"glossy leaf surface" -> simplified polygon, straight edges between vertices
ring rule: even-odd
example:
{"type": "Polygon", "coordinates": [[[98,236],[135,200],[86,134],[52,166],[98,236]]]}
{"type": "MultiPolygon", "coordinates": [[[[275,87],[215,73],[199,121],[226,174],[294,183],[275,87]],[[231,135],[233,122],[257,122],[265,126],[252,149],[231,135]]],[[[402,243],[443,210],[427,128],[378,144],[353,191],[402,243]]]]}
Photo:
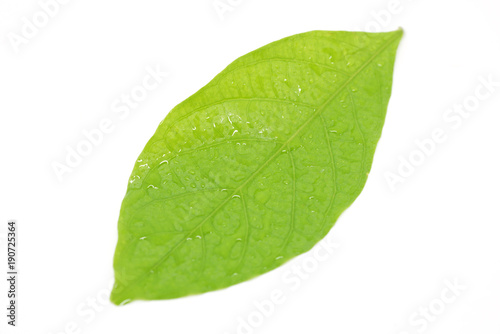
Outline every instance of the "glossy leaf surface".
{"type": "Polygon", "coordinates": [[[228,287],[274,269],[290,259],[309,250],[326,235],[342,212],[356,199],[365,184],[382,128],[391,91],[395,54],[402,32],[376,33],[315,31],[289,37],[267,45],[234,61],[208,84],[172,110],[163,121],[140,155],[131,176],[119,217],[119,238],[114,260],[116,282],[110,299],[120,305],[138,299],[170,299],[228,287]]]}

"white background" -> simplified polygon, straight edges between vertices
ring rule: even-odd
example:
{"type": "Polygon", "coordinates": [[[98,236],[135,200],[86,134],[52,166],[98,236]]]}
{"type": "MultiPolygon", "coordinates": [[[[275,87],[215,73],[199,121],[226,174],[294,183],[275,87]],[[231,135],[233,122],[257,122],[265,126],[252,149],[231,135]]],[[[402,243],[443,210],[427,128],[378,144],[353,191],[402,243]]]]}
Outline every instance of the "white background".
{"type": "Polygon", "coordinates": [[[499,129],[500,86],[455,128],[443,119],[447,109],[472,99],[482,77],[500,81],[500,41],[499,6],[494,0],[401,0],[393,14],[378,16],[393,8],[389,0],[338,1],[252,0],[232,1],[232,11],[225,12],[221,19],[210,0],[183,1],[73,0],[63,5],[40,31],[15,49],[7,36],[20,35],[25,21],[42,10],[37,0],[0,0],[0,146],[1,269],[1,333],[209,333],[455,333],[500,333],[500,178],[499,129]],[[328,236],[340,244],[333,254],[314,268],[315,255],[311,252],[266,275],[224,290],[176,300],[133,303],[120,308],[110,304],[104,296],[113,277],[112,260],[117,235],[116,226],[119,209],[135,159],[168,111],[209,81],[235,58],[279,38],[311,30],[393,30],[400,27],[405,31],[397,56],[392,96],[381,141],[378,146],[369,180],[361,196],[342,216],[328,236]],[[6,328],[5,235],[7,219],[17,219],[20,231],[19,327],[6,328]],[[74,147],[85,138],[81,131],[95,129],[105,117],[114,120],[114,130],[60,182],[51,166],[54,161],[64,162],[68,147],[74,147]],[[169,76],[123,120],[111,111],[112,102],[141,83],[148,67],[168,70],[169,76]],[[400,156],[407,160],[418,148],[414,141],[428,139],[437,127],[443,130],[447,138],[393,191],[386,180],[387,172],[397,173],[400,156]],[[273,314],[259,315],[254,303],[269,299],[273,289],[284,293],[284,302],[274,306],[273,314]],[[295,291],[283,276],[306,261],[310,272],[295,291]],[[448,281],[460,284],[462,289],[450,303],[439,301],[448,281]],[[432,322],[418,314],[431,307],[432,322]],[[255,325],[240,329],[248,320],[255,325]]]}

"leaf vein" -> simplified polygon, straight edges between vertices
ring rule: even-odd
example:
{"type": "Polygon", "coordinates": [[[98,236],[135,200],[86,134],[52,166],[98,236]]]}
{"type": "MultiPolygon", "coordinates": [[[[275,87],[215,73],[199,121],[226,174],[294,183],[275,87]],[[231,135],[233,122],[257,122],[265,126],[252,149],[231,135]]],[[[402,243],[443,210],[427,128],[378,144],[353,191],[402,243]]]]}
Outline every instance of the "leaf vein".
{"type": "MultiPolygon", "coordinates": [[[[305,121],[303,125],[299,127],[281,147],[273,154],[253,173],[239,186],[235,190],[232,195],[229,196],[224,200],[198,225],[185,236],[188,237],[201,226],[212,217],[236,194],[242,189],[261,171],[275,158],[279,155],[284,148],[306,127],[310,124],[312,120],[322,113],[325,109],[333,100],[341,92],[379,55],[394,42],[399,39],[399,36],[395,36],[385,41],[374,54],[365,61],[340,87],[335,90],[329,98],[316,109],[309,119],[305,121]]],[[[168,251],[152,266],[151,270],[147,271],[129,284],[122,291],[122,293],[144,278],[153,270],[164,262],[183,242],[184,238],[168,251]]]]}

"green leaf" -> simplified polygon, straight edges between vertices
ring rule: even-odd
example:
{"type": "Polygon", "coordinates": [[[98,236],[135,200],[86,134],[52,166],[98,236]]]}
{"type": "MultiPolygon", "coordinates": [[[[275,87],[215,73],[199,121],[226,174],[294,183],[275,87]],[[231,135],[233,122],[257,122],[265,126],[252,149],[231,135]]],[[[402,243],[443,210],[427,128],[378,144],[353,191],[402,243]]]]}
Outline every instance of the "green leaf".
{"type": "Polygon", "coordinates": [[[391,91],[395,53],[403,31],[377,33],[314,31],[292,36],[267,45],[237,59],[204,87],[172,110],[163,121],[140,155],[131,176],[119,217],[119,238],[114,259],[115,285],[111,295],[112,302],[122,304],[139,299],[147,300],[175,298],[224,288],[252,278],[276,268],[288,260],[310,249],[327,234],[339,216],[357,197],[365,184],[382,128],[391,91]]]}

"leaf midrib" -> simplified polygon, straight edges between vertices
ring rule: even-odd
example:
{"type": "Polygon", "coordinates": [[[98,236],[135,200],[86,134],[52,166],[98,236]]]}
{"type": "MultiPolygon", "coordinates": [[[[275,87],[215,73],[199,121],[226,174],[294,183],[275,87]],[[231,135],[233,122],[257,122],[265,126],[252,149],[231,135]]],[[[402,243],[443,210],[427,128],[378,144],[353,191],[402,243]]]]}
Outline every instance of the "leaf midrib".
{"type": "Polygon", "coordinates": [[[296,132],[291,135],[289,139],[285,141],[279,149],[272,155],[253,173],[239,186],[233,190],[235,191],[223,201],[204,219],[187,234],[171,249],[143,274],[124,288],[121,293],[128,290],[138,282],[140,281],[164,262],[185,240],[185,238],[189,236],[201,227],[221,209],[225,204],[254,178],[261,171],[282,152],[297,135],[313,120],[324,111],[324,108],[330,104],[333,100],[339,94],[378,56],[390,46],[394,42],[400,38],[400,34],[397,34],[389,39],[367,60],[360,66],[358,70],[351,75],[325,102],[321,104],[318,108],[304,124],[297,129],[296,132]]]}

